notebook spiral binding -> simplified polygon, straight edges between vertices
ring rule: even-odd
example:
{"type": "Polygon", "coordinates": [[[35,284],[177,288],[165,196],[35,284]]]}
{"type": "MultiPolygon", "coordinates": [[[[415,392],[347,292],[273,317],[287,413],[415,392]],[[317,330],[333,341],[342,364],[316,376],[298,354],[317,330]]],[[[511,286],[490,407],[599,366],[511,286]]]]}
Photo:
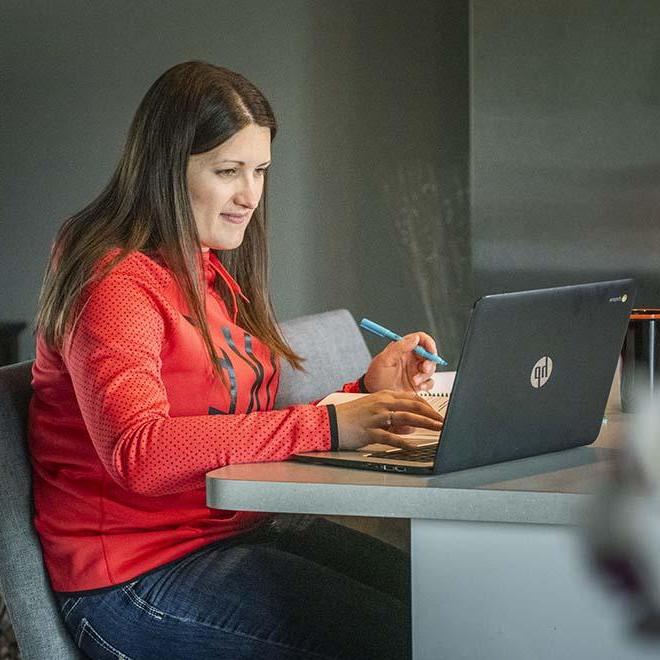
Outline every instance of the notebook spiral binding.
{"type": "Polygon", "coordinates": [[[444,414],[444,412],[448,405],[450,395],[449,393],[421,391],[423,392],[418,392],[418,395],[428,400],[428,402],[436,411],[444,414]]]}

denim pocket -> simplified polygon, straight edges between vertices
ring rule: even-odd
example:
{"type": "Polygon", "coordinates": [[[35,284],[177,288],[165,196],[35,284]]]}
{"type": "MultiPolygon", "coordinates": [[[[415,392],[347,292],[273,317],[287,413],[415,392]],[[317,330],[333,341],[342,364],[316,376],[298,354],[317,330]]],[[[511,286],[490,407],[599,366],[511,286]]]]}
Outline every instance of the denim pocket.
{"type": "Polygon", "coordinates": [[[63,617],[65,623],[67,623],[70,615],[76,607],[82,600],[82,597],[70,597],[63,601],[60,605],[60,610],[63,617]]]}
{"type": "Polygon", "coordinates": [[[157,620],[161,620],[165,618],[166,614],[152,605],[141,597],[134,588],[137,582],[134,582],[123,587],[122,590],[130,603],[149,616],[157,620]]]}
{"type": "Polygon", "coordinates": [[[95,660],[131,660],[130,657],[122,653],[106,641],[93,627],[86,618],[83,617],[76,632],[75,639],[77,645],[86,655],[95,660]]]}

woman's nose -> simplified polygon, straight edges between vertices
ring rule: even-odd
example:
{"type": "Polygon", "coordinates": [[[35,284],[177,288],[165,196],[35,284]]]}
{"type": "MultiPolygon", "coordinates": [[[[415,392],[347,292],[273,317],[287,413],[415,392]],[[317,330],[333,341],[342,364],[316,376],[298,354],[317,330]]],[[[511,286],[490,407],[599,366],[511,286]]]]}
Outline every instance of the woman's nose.
{"type": "Polygon", "coordinates": [[[260,200],[261,194],[261,183],[252,176],[248,175],[242,179],[242,183],[237,195],[237,203],[248,208],[252,209],[256,208],[260,200]]]}

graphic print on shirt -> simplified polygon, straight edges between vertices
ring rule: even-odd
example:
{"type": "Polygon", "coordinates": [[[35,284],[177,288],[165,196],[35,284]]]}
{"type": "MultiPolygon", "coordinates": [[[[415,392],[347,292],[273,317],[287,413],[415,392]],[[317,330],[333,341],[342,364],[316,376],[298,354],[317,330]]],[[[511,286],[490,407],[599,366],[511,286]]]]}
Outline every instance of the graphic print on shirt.
{"type": "MultiPolygon", "coordinates": [[[[258,410],[262,409],[259,397],[259,390],[263,382],[264,376],[264,369],[257,357],[254,355],[252,347],[252,336],[246,333],[245,336],[245,345],[246,355],[249,360],[254,360],[254,365],[257,371],[257,377],[253,386],[251,394],[254,393],[258,410]]],[[[267,400],[266,410],[269,409],[268,402],[267,400]]],[[[269,399],[268,390],[267,393],[267,399],[269,399]]]]}
{"type": "MultiPolygon", "coordinates": [[[[276,375],[277,371],[277,367],[274,355],[271,351],[269,358],[270,363],[271,367],[271,374],[266,384],[267,402],[267,409],[271,409],[270,400],[270,395],[272,382],[276,375]]],[[[275,394],[273,400],[273,408],[275,405],[275,394]]]]}
{"type": "Polygon", "coordinates": [[[260,410],[261,408],[258,396],[258,390],[263,380],[263,376],[264,372],[263,367],[252,351],[252,337],[246,333],[245,335],[245,343],[247,355],[243,355],[238,349],[232,337],[230,328],[224,325],[222,332],[231,350],[251,368],[255,374],[255,381],[250,390],[250,401],[246,411],[248,414],[254,410],[260,410]]]}
{"type": "Polygon", "coordinates": [[[224,349],[220,348],[223,356],[222,359],[218,358],[218,363],[221,368],[226,370],[229,379],[230,389],[230,402],[229,411],[225,412],[219,409],[209,406],[208,411],[208,415],[229,414],[234,414],[236,410],[237,389],[236,374],[232,362],[224,349]]]}

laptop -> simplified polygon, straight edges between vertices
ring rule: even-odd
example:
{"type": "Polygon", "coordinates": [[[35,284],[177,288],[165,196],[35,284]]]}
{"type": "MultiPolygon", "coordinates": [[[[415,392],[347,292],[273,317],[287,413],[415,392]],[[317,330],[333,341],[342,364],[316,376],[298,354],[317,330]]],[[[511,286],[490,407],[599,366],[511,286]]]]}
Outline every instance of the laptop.
{"type": "Polygon", "coordinates": [[[416,474],[440,474],[592,444],[598,435],[635,295],[635,284],[632,278],[485,296],[475,302],[466,333],[453,388],[447,404],[442,432],[422,446],[412,451],[382,445],[365,447],[357,451],[311,452],[294,455],[293,460],[318,464],[416,474]]]}

